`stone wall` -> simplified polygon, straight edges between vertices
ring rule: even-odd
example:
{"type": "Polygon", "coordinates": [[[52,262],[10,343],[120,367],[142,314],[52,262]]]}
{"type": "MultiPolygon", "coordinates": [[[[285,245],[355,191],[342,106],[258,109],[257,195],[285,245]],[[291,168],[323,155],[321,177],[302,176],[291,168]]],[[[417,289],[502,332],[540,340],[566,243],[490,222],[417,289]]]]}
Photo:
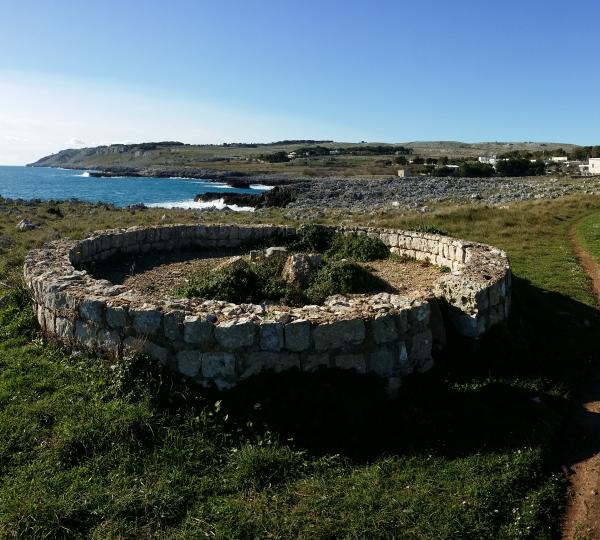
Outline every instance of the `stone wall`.
{"type": "Polygon", "coordinates": [[[28,254],[24,266],[24,278],[31,291],[39,325],[47,335],[69,346],[117,357],[132,351],[140,351],[199,383],[226,388],[264,369],[281,370],[293,368],[310,371],[322,367],[336,367],[376,373],[386,379],[391,391],[398,387],[402,377],[416,371],[425,372],[433,366],[431,354],[434,341],[443,342],[443,329],[439,314],[440,304],[460,334],[473,338],[507,317],[510,298],[510,271],[505,254],[488,246],[468,243],[442,236],[387,229],[339,228],[338,232],[377,235],[394,252],[448,267],[451,271],[441,277],[435,285],[435,296],[414,300],[388,293],[330,297],[323,306],[286,307],[228,303],[223,301],[166,297],[158,304],[147,304],[142,295],[106,281],[95,279],[83,269],[87,264],[121,253],[131,254],[194,247],[234,247],[246,242],[296,235],[295,229],[286,226],[172,225],[167,226],[104,231],[81,241],[58,240],[28,254]]]}

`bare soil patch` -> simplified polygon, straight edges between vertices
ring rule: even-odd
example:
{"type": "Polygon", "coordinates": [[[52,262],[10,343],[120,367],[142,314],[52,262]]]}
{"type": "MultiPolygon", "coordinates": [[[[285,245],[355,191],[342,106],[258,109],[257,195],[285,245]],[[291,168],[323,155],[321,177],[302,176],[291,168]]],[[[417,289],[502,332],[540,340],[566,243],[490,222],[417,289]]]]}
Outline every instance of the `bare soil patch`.
{"type": "MultiPolygon", "coordinates": [[[[149,302],[158,301],[166,295],[171,295],[180,287],[186,284],[195,272],[220,266],[233,257],[245,254],[237,250],[201,250],[192,250],[173,253],[157,253],[121,258],[104,262],[97,265],[93,272],[96,278],[105,279],[115,284],[123,285],[146,296],[149,302]]],[[[430,291],[434,282],[441,274],[441,268],[415,261],[390,258],[390,259],[359,263],[388,284],[386,291],[417,298],[430,291]]]]}
{"type": "MultiPolygon", "coordinates": [[[[568,502],[563,525],[563,538],[570,540],[600,538],[600,454],[598,450],[600,442],[600,368],[596,367],[580,396],[578,406],[571,418],[565,434],[564,453],[565,463],[571,464],[568,470],[570,485],[570,497],[568,502]]],[[[598,305],[600,305],[600,266],[592,256],[578,244],[576,236],[576,226],[574,225],[569,232],[571,243],[581,265],[591,280],[598,305]]]]}

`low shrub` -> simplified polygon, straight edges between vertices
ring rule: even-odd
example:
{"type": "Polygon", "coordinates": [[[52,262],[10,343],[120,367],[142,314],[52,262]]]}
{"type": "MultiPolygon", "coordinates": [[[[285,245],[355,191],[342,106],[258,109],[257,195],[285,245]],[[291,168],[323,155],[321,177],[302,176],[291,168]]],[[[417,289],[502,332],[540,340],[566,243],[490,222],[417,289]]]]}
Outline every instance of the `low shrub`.
{"type": "Polygon", "coordinates": [[[217,299],[235,303],[246,302],[256,302],[261,293],[260,282],[257,274],[249,262],[241,260],[233,264],[217,271],[207,270],[198,272],[193,275],[189,283],[177,292],[188,298],[199,297],[217,299]]]}
{"type": "Polygon", "coordinates": [[[188,284],[177,290],[177,293],[188,298],[197,297],[216,299],[236,303],[259,303],[267,299],[294,306],[305,304],[305,298],[299,289],[285,282],[281,276],[286,258],[276,256],[256,262],[251,262],[240,260],[229,266],[218,270],[205,270],[195,273],[188,284]]]}
{"type": "Polygon", "coordinates": [[[341,260],[339,261],[331,261],[319,270],[306,292],[307,298],[311,304],[320,304],[324,302],[327,297],[336,294],[363,293],[375,292],[385,290],[386,284],[380,279],[358,264],[351,261],[341,260]]]}
{"type": "Polygon", "coordinates": [[[298,229],[295,241],[290,244],[290,249],[297,252],[324,253],[329,250],[334,240],[335,235],[334,231],[326,227],[319,225],[309,225],[298,229]]]}
{"type": "Polygon", "coordinates": [[[366,235],[348,234],[337,234],[333,239],[331,246],[325,255],[332,259],[352,259],[356,261],[365,262],[388,258],[390,254],[389,248],[378,238],[370,237],[366,235]]]}

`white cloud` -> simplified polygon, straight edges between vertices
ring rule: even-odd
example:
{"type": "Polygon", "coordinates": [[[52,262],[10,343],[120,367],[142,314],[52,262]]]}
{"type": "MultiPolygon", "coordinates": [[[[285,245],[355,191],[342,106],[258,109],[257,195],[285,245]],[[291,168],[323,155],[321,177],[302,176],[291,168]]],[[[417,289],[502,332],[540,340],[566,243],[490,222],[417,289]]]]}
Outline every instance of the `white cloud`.
{"type": "Polygon", "coordinates": [[[18,143],[22,142],[26,142],[29,140],[27,139],[11,135],[5,135],[4,134],[3,139],[9,142],[14,142],[18,143]]]}
{"type": "Polygon", "coordinates": [[[84,140],[74,137],[70,139],[65,143],[68,146],[72,147],[79,146],[83,146],[86,144],[84,140]]]}

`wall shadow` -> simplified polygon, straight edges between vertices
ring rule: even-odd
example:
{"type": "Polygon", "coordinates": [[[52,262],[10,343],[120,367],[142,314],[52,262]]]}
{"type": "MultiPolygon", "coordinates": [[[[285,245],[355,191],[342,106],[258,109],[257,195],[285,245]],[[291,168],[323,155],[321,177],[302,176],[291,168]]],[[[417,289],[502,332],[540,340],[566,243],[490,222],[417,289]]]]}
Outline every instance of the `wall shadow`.
{"type": "MultiPolygon", "coordinates": [[[[264,373],[241,384],[223,396],[223,406],[240,425],[262,426],[276,433],[280,438],[315,453],[336,452],[358,461],[373,459],[381,455],[425,450],[434,453],[450,456],[528,446],[557,447],[552,442],[560,436],[566,414],[575,402],[565,396],[574,393],[600,355],[600,315],[597,310],[559,294],[538,288],[525,280],[514,278],[513,309],[507,324],[494,329],[478,342],[467,342],[451,336],[450,346],[436,358],[436,368],[431,374],[409,377],[395,400],[386,398],[382,381],[376,377],[337,370],[325,370],[311,374],[298,372],[264,373]]],[[[577,454],[550,457],[569,464],[600,450],[600,436],[577,454]]],[[[600,415],[588,412],[583,415],[586,422],[597,422],[600,435],[600,415]]]]}
{"type": "MultiPolygon", "coordinates": [[[[388,399],[383,381],[374,375],[361,375],[345,370],[327,369],[312,373],[296,371],[261,373],[222,393],[192,386],[173,373],[147,374],[148,364],[123,379],[150,392],[157,407],[174,414],[192,410],[199,411],[220,401],[220,414],[227,417],[231,432],[253,438],[269,430],[281,441],[314,454],[338,453],[358,463],[373,460],[384,455],[423,453],[452,457],[533,446],[546,449],[549,466],[569,465],[600,451],[600,414],[587,411],[577,411],[573,397],[600,358],[600,314],[596,309],[559,294],[541,289],[524,280],[515,278],[512,311],[507,324],[495,328],[477,342],[464,342],[453,336],[445,352],[437,355],[435,369],[425,375],[415,375],[406,379],[397,398],[388,399]],[[559,455],[557,442],[566,436],[577,443],[559,455]],[[581,428],[587,428],[598,425],[597,434],[583,441],[581,428]],[[568,412],[580,418],[581,422],[565,423],[568,412]]],[[[599,379],[594,387],[600,393],[599,379]]]]}

